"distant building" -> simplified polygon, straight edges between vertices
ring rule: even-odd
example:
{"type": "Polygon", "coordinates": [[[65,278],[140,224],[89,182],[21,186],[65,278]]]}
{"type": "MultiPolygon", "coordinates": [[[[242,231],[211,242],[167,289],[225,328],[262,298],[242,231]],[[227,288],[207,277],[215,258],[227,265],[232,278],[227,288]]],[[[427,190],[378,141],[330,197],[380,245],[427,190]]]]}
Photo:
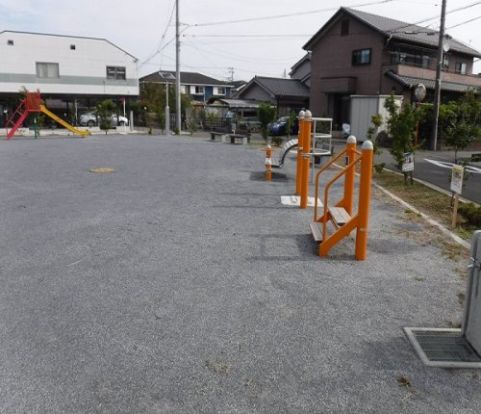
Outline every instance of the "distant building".
{"type": "Polygon", "coordinates": [[[311,54],[312,53],[308,52],[297,62],[291,67],[291,71],[289,73],[290,78],[299,80],[303,84],[310,89],[311,69],[311,54]]]}
{"type": "MultiPolygon", "coordinates": [[[[189,95],[193,101],[205,103],[212,97],[230,97],[234,85],[230,83],[210,77],[200,73],[194,72],[180,72],[181,93],[184,94],[189,95]]],[[[162,71],[163,74],[172,74],[171,79],[168,79],[159,75],[159,71],[157,71],[140,78],[140,83],[156,83],[165,84],[166,82],[170,84],[175,84],[176,71],[162,71]]]]}
{"type": "Polygon", "coordinates": [[[139,93],[137,70],[137,58],[106,39],[88,37],[9,31],[1,31],[0,36],[0,116],[7,114],[18,102],[19,92],[24,88],[33,91],[39,90],[50,107],[73,122],[77,119],[79,110],[95,105],[99,100],[110,98],[119,103],[137,97],[139,93]]]}
{"type": "MultiPolygon", "coordinates": [[[[304,49],[310,53],[310,108],[315,116],[332,116],[336,125],[350,122],[350,95],[383,95],[392,93],[404,96],[404,100],[411,102],[415,86],[422,82],[427,89],[426,102],[433,100],[437,59],[437,52],[439,33],[431,29],[368,13],[341,7],[316,34],[305,44],[304,49]]],[[[457,40],[449,38],[450,50],[446,53],[443,63],[442,84],[443,98],[448,99],[456,97],[468,90],[481,87],[481,77],[473,75],[473,59],[481,57],[481,53],[457,40]]]]}
{"type": "Polygon", "coordinates": [[[259,102],[269,102],[277,107],[278,116],[285,115],[292,111],[297,112],[301,109],[308,107],[310,94],[309,88],[298,79],[278,78],[256,76],[236,94],[236,98],[259,102]]]}

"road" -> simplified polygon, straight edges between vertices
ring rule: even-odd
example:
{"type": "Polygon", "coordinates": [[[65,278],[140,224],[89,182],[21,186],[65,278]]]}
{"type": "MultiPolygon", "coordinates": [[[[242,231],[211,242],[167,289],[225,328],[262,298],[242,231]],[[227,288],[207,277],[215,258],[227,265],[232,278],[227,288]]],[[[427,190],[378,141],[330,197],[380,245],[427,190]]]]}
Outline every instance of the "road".
{"type": "MultiPolygon", "coordinates": [[[[415,168],[414,177],[430,183],[449,191],[450,187],[451,170],[453,163],[453,153],[443,152],[432,153],[434,152],[422,152],[417,152],[415,158],[415,168]]],[[[481,204],[481,168],[480,163],[474,163],[466,167],[465,174],[467,173],[467,178],[463,192],[462,197],[481,204]]],[[[384,149],[380,158],[385,162],[387,167],[397,171],[396,166],[388,150],[384,149]]]]}
{"type": "MultiPolygon", "coordinates": [[[[454,159],[454,155],[452,151],[440,151],[436,152],[428,151],[417,151],[415,157],[415,168],[414,177],[435,185],[450,192],[450,185],[451,169],[454,159]]],[[[463,192],[462,197],[468,200],[481,204],[481,162],[471,163],[467,169],[467,178],[463,192]]],[[[378,158],[377,162],[385,162],[387,168],[398,171],[395,163],[388,149],[384,148],[378,158]]],[[[470,152],[461,152],[459,158],[470,158],[470,152]]],[[[338,152],[344,147],[336,142],[335,151],[338,152]]]]}

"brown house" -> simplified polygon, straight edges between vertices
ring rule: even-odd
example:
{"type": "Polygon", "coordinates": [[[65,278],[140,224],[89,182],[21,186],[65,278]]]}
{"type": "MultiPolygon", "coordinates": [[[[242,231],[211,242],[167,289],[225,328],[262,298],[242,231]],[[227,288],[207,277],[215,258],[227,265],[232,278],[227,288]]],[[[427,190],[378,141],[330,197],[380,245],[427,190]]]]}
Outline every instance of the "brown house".
{"type": "MultiPolygon", "coordinates": [[[[331,116],[338,125],[350,121],[350,95],[375,95],[395,93],[411,101],[414,87],[420,83],[424,84],[428,91],[426,101],[432,100],[435,81],[436,55],[439,36],[438,32],[426,28],[379,16],[347,8],[340,8],[336,14],[305,44],[304,49],[311,52],[310,61],[311,66],[310,87],[310,108],[315,116],[331,116]]],[[[450,50],[445,54],[442,78],[443,99],[454,97],[468,90],[481,87],[481,77],[472,74],[474,58],[481,56],[478,51],[449,37],[450,50]]]]}

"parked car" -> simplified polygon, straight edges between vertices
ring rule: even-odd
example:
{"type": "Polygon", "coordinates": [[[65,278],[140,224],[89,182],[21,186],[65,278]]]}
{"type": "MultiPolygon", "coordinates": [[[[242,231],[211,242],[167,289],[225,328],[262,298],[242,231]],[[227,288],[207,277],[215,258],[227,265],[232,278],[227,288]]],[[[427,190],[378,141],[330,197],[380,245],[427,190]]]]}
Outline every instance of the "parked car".
{"type": "Polygon", "coordinates": [[[251,132],[256,132],[260,130],[261,126],[261,124],[257,117],[244,117],[238,120],[238,127],[241,129],[245,129],[251,132]]]}
{"type": "MultiPolygon", "coordinates": [[[[80,115],[80,126],[87,126],[91,127],[95,126],[99,124],[96,112],[88,112],[80,115]]],[[[127,118],[123,116],[117,116],[116,114],[112,114],[111,119],[111,126],[114,127],[128,125],[129,123],[127,118]]]]}
{"type": "MultiPolygon", "coordinates": [[[[268,128],[271,135],[275,136],[279,136],[288,135],[288,126],[289,116],[283,116],[274,122],[268,125],[268,128]]],[[[298,131],[298,122],[297,117],[293,122],[290,129],[290,135],[297,135],[298,131]]]]}

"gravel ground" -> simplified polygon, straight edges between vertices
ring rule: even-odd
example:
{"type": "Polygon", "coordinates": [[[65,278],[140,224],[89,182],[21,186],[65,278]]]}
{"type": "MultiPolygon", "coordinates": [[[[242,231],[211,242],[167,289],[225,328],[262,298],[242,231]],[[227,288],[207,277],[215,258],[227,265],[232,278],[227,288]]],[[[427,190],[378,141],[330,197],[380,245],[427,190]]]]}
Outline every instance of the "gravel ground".
{"type": "Polygon", "coordinates": [[[280,195],[292,194],[294,165],[289,159],[270,184],[262,180],[263,155],[258,149],[211,142],[204,138],[145,136],[96,136],[85,139],[65,138],[20,139],[0,142],[0,250],[0,413],[477,413],[481,412],[480,378],[476,371],[425,368],[403,335],[402,326],[447,326],[461,318],[462,308],[456,295],[466,289],[458,270],[460,265],[446,258],[423,223],[409,219],[401,208],[378,197],[373,201],[368,261],[354,262],[352,239],[335,248],[330,259],[319,258],[308,230],[312,212],[281,206],[280,195]],[[88,169],[102,167],[114,168],[111,174],[93,173],[88,169]]]}

